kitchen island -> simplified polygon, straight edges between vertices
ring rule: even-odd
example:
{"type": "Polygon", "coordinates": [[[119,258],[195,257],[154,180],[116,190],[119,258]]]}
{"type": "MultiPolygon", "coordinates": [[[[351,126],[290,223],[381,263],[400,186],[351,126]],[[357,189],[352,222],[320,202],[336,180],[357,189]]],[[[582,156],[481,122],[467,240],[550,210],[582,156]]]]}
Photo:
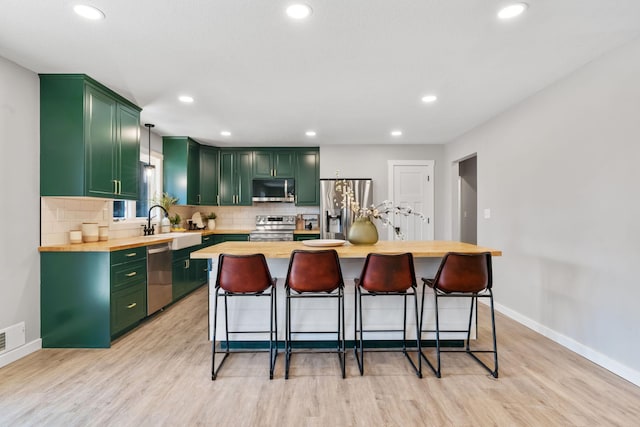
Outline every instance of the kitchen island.
{"type": "MultiPolygon", "coordinates": [[[[345,317],[346,339],[353,340],[354,318],[354,278],[359,277],[366,255],[371,252],[386,254],[409,252],[413,253],[420,300],[422,288],[421,277],[433,277],[443,256],[449,252],[479,253],[488,251],[495,257],[501,256],[502,252],[495,249],[454,241],[380,241],[373,245],[352,245],[348,243],[333,247],[338,253],[345,283],[345,317]]],[[[213,294],[217,270],[217,262],[219,254],[245,255],[259,253],[264,253],[273,278],[278,278],[277,291],[279,341],[284,339],[284,312],[285,302],[284,283],[292,250],[316,250],[328,248],[307,246],[302,242],[225,242],[191,253],[191,259],[210,259],[210,307],[213,307],[213,294]]],[[[260,330],[268,320],[268,305],[257,299],[241,301],[231,298],[229,304],[230,328],[260,330]]],[[[370,329],[397,329],[402,321],[402,297],[392,298],[371,299],[363,311],[370,329]]],[[[330,330],[335,327],[335,316],[321,300],[301,301],[293,321],[297,330],[330,330]]],[[[465,329],[468,321],[468,302],[462,299],[452,298],[441,302],[441,323],[441,329],[465,329]]],[[[425,299],[425,310],[424,329],[435,329],[435,316],[432,299],[429,294],[425,299]]],[[[392,334],[368,333],[365,340],[400,340],[400,334],[392,338],[392,334]]],[[[413,314],[408,312],[408,336],[415,336],[415,322],[411,322],[413,314]]],[[[465,333],[440,334],[443,339],[464,339],[465,333]]],[[[264,341],[264,336],[244,335],[243,339],[264,341]]],[[[422,339],[434,339],[434,334],[424,333],[422,339]]],[[[224,328],[224,316],[219,315],[218,320],[220,326],[224,328]]],[[[213,325],[213,313],[209,313],[209,323],[213,325]]],[[[310,335],[306,338],[303,333],[299,339],[313,339],[310,335]]]]}

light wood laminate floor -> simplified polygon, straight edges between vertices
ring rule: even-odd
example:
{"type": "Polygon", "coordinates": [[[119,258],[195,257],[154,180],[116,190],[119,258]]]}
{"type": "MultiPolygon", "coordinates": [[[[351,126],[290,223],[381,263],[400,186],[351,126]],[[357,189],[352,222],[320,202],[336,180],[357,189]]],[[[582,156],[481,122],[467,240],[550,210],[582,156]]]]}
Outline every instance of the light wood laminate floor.
{"type": "MultiPolygon", "coordinates": [[[[417,378],[401,354],[367,353],[365,377],[360,377],[352,352],[347,359],[347,379],[341,379],[336,355],[327,354],[293,355],[290,380],[283,380],[284,357],[279,356],[274,380],[268,380],[267,353],[231,355],[215,383],[210,380],[211,349],[207,337],[207,289],[204,287],[114,343],[110,350],[42,350],[0,369],[0,426],[42,425],[51,426],[111,425],[115,426],[204,425],[231,426],[354,426],[483,425],[523,426],[578,425],[582,426],[611,425],[634,426],[640,422],[640,388],[626,381],[505,317],[497,314],[500,361],[500,379],[493,379],[467,355],[443,354],[443,378],[437,380],[426,367],[423,380],[417,378]]],[[[481,330],[480,342],[488,342],[487,330],[481,330]]]]}

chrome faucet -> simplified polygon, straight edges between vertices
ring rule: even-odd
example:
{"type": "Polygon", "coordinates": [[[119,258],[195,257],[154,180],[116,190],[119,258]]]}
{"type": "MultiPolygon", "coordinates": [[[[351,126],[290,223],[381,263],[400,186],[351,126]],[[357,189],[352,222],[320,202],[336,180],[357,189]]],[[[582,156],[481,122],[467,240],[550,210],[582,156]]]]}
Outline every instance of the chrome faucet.
{"type": "Polygon", "coordinates": [[[154,235],[155,232],[154,225],[151,224],[151,212],[153,208],[157,207],[163,210],[167,218],[169,215],[168,211],[165,208],[160,205],[154,205],[149,208],[147,221],[147,225],[143,227],[144,235],[144,236],[153,235],[154,235]]]}

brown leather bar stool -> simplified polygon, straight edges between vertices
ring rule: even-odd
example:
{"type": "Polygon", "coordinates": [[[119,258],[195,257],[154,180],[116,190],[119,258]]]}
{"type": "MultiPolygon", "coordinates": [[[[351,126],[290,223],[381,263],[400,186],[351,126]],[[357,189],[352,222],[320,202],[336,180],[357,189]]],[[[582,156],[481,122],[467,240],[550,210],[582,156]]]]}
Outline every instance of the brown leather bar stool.
{"type": "MultiPolygon", "coordinates": [[[[288,379],[290,362],[292,351],[292,334],[324,334],[337,333],[336,350],[317,350],[313,352],[324,353],[337,353],[341,367],[342,378],[345,378],[345,345],[344,322],[344,282],[337,252],[333,250],[305,251],[300,250],[294,250],[291,255],[285,284],[286,298],[285,366],[285,379],[288,379]],[[337,310],[337,331],[291,331],[291,303],[293,299],[321,298],[336,299],[338,303],[337,310]]],[[[297,352],[311,352],[313,351],[298,350],[297,352]]]]}
{"type": "MultiPolygon", "coordinates": [[[[434,368],[422,352],[422,355],[437,376],[441,377],[441,352],[464,352],[468,354],[490,372],[494,378],[498,378],[498,358],[492,286],[492,271],[491,254],[486,252],[478,254],[450,253],[445,255],[433,280],[423,278],[423,292],[420,330],[423,331],[422,324],[424,317],[424,306],[425,290],[427,286],[432,288],[435,301],[437,368],[434,368]],[[467,330],[440,330],[438,302],[439,298],[471,298],[468,326],[467,330]],[[473,316],[475,305],[477,314],[477,298],[489,298],[492,329],[493,350],[470,349],[470,340],[473,316]],[[440,332],[468,332],[464,350],[443,350],[440,345],[440,332]],[[494,369],[489,367],[477,357],[475,353],[492,353],[494,357],[494,369]]],[[[432,329],[425,332],[434,332],[432,329]]],[[[477,315],[476,317],[476,330],[477,328],[477,315]]]]}
{"type": "Polygon", "coordinates": [[[218,259],[218,267],[215,287],[213,337],[212,348],[212,380],[215,380],[227,357],[232,353],[240,353],[255,352],[255,350],[248,351],[244,350],[230,350],[229,334],[269,333],[270,379],[272,379],[276,360],[278,354],[277,345],[276,280],[272,278],[263,254],[243,255],[237,255],[221,254],[218,259]],[[229,331],[227,299],[233,297],[264,297],[270,297],[270,330],[252,331],[229,331]],[[225,343],[224,356],[217,369],[215,368],[218,296],[224,297],[225,335],[225,343]]]}
{"type": "MultiPolygon", "coordinates": [[[[413,258],[411,253],[391,255],[368,253],[360,278],[355,279],[356,294],[355,299],[355,308],[356,322],[354,322],[354,353],[362,376],[364,372],[364,332],[390,332],[394,333],[402,332],[402,347],[401,351],[406,357],[418,377],[422,379],[421,364],[421,358],[420,333],[418,319],[418,307],[417,288],[413,258]],[[362,297],[377,297],[380,296],[402,296],[404,301],[403,328],[398,329],[364,330],[362,297]],[[417,366],[407,352],[406,328],[407,324],[407,297],[413,295],[416,330],[416,346],[417,366]]],[[[385,350],[389,351],[399,351],[397,350],[385,350]]]]}

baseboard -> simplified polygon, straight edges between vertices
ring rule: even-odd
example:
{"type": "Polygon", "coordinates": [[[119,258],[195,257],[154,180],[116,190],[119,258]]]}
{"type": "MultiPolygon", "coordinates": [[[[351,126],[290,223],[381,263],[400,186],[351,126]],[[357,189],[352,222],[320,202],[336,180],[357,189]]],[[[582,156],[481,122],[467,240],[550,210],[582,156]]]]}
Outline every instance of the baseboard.
{"type": "Polygon", "coordinates": [[[589,360],[634,384],[640,387],[640,372],[630,368],[613,359],[558,332],[533,320],[509,308],[495,302],[495,309],[501,313],[523,325],[537,332],[589,360]]]}
{"type": "Polygon", "coordinates": [[[22,358],[42,348],[42,341],[39,337],[39,339],[32,341],[14,349],[4,354],[0,355],[0,368],[1,368],[22,358]]]}

